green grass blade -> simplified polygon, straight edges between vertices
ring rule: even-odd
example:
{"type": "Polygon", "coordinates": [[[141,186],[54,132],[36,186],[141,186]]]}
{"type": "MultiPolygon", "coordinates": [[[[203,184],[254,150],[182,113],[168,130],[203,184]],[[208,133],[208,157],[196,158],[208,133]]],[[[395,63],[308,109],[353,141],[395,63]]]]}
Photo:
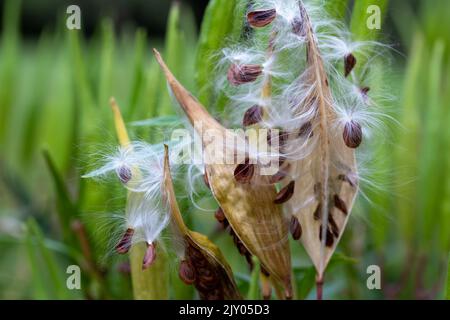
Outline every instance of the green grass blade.
{"type": "Polygon", "coordinates": [[[133,73],[130,93],[128,106],[127,119],[133,119],[139,99],[144,78],[144,59],[147,55],[147,45],[146,38],[147,36],[145,30],[141,29],[137,29],[135,37],[135,45],[134,68],[133,73]]]}
{"type": "Polygon", "coordinates": [[[446,285],[445,298],[446,300],[450,300],[450,252],[449,254],[448,261],[447,274],[446,285]]]}
{"type": "Polygon", "coordinates": [[[254,266],[251,274],[251,278],[247,295],[247,300],[259,300],[261,299],[260,280],[260,265],[259,261],[255,256],[251,259],[253,260],[253,264],[254,266]]]}
{"type": "Polygon", "coordinates": [[[210,107],[213,101],[213,83],[215,79],[215,68],[217,60],[213,58],[225,44],[225,40],[230,36],[230,33],[233,29],[233,25],[235,21],[235,11],[237,0],[211,0],[208,5],[203,22],[202,23],[197,52],[196,69],[196,76],[195,76],[199,99],[205,106],[210,107]]]}

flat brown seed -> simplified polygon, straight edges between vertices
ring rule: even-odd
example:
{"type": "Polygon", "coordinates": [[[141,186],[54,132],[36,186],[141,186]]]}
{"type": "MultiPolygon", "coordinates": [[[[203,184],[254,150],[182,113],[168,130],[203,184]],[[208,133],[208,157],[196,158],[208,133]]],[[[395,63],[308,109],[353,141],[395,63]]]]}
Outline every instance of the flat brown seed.
{"type": "Polygon", "coordinates": [[[153,244],[148,244],[147,242],[147,249],[146,251],[143,259],[142,270],[146,270],[147,269],[153,264],[156,259],[156,245],[152,243],[153,244]]]}
{"type": "Polygon", "coordinates": [[[344,127],[343,137],[344,141],[347,146],[348,147],[354,149],[360,146],[360,145],[362,141],[362,130],[361,125],[353,120],[347,122],[344,127]]]}
{"type": "Polygon", "coordinates": [[[319,220],[322,218],[322,207],[320,202],[317,206],[315,211],[314,212],[314,220],[318,221],[319,220]]]}
{"type": "Polygon", "coordinates": [[[229,69],[227,77],[229,82],[234,86],[238,86],[247,83],[253,82],[261,75],[263,70],[262,66],[258,65],[242,65],[232,64],[229,69]]]}
{"type": "Polygon", "coordinates": [[[349,77],[347,76],[351,73],[355,66],[357,62],[356,58],[355,57],[351,52],[350,54],[346,55],[344,59],[345,71],[345,77],[349,77]]]}
{"type": "Polygon", "coordinates": [[[352,187],[356,187],[357,182],[354,181],[355,179],[350,178],[348,175],[342,174],[338,176],[338,179],[345,182],[349,183],[352,187]]]}
{"type": "Polygon", "coordinates": [[[266,26],[273,22],[273,21],[276,17],[277,13],[275,9],[270,9],[266,10],[261,10],[249,12],[247,15],[247,20],[250,25],[255,28],[265,27],[266,26]]]}
{"type": "Polygon", "coordinates": [[[360,89],[362,94],[364,95],[362,96],[367,96],[369,91],[370,91],[370,88],[368,87],[364,87],[360,89]]]}
{"type": "Polygon", "coordinates": [[[216,210],[215,215],[216,220],[222,223],[226,220],[225,214],[224,213],[221,207],[220,207],[216,210]]]}
{"type": "Polygon", "coordinates": [[[134,234],[134,230],[130,228],[128,228],[115,248],[117,253],[121,254],[125,254],[128,253],[128,252],[131,247],[132,242],[132,238],[134,234]]]}
{"type": "Polygon", "coordinates": [[[302,228],[297,218],[293,216],[291,218],[290,227],[290,231],[292,236],[294,240],[298,240],[301,238],[302,232],[302,228]]]}
{"type": "MultiPolygon", "coordinates": [[[[328,247],[332,247],[334,243],[334,237],[331,231],[327,228],[325,244],[328,247]]],[[[319,238],[321,242],[322,240],[322,225],[320,225],[319,234],[319,238]]]]}
{"type": "Polygon", "coordinates": [[[235,170],[234,173],[235,180],[239,183],[244,184],[249,183],[254,175],[255,167],[253,164],[250,164],[248,159],[247,158],[246,163],[238,165],[235,170]]]}
{"type": "Polygon", "coordinates": [[[336,223],[333,216],[332,215],[330,211],[328,218],[328,222],[331,229],[332,234],[337,238],[339,237],[340,231],[339,233],[339,228],[336,223]]]}
{"type": "Polygon", "coordinates": [[[282,204],[290,200],[292,197],[294,193],[295,187],[295,181],[291,181],[289,184],[282,189],[281,189],[277,195],[277,196],[274,201],[275,204],[282,204]]]}
{"type": "Polygon", "coordinates": [[[344,213],[346,215],[348,214],[348,210],[346,205],[344,201],[337,195],[334,195],[334,206],[344,213]]]}
{"type": "Polygon", "coordinates": [[[130,181],[132,177],[132,173],[129,167],[124,165],[122,166],[121,166],[116,170],[117,176],[118,176],[120,181],[124,184],[126,184],[130,181]]]}
{"type": "Polygon", "coordinates": [[[196,277],[195,270],[191,263],[187,260],[183,260],[180,264],[179,269],[179,276],[182,281],[188,285],[192,285],[195,281],[196,277]]]}
{"type": "Polygon", "coordinates": [[[301,137],[307,137],[309,138],[313,136],[312,125],[310,121],[308,121],[300,127],[298,136],[301,137]]]}
{"type": "Polygon", "coordinates": [[[258,123],[262,121],[263,115],[264,112],[262,107],[256,105],[248,109],[244,115],[243,122],[243,124],[245,127],[253,125],[258,123]]]}
{"type": "Polygon", "coordinates": [[[306,36],[306,30],[304,29],[304,25],[302,21],[299,17],[297,17],[293,20],[292,25],[292,29],[293,31],[297,36],[304,37],[306,36]]]}

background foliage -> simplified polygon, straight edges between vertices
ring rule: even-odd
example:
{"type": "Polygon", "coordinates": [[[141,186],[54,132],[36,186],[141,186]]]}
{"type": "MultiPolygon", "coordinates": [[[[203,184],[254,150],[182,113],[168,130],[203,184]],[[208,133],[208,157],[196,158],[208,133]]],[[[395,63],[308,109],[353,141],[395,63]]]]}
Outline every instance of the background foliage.
{"type": "MultiPolygon", "coordinates": [[[[0,298],[63,299],[133,298],[127,259],[108,255],[108,237],[112,227],[102,212],[117,212],[124,204],[125,195],[117,183],[102,185],[79,178],[94,160],[91,156],[101,147],[116,145],[108,100],[113,94],[121,105],[127,123],[154,117],[153,123],[170,120],[167,116],[176,115],[163,78],[150,52],[151,46],[161,49],[172,71],[214,112],[220,112],[227,101],[225,97],[217,96],[211,86],[216,54],[221,47],[243,36],[243,15],[247,0],[210,0],[200,31],[197,29],[193,13],[187,5],[173,4],[168,18],[165,39],[149,37],[143,28],[127,28],[115,33],[114,19],[101,19],[90,37],[65,28],[64,11],[35,39],[24,39],[18,26],[26,1],[4,1],[0,49],[0,249],[0,298]],[[66,266],[77,263],[82,269],[82,291],[66,289],[66,266]]],[[[450,2],[444,0],[418,1],[357,0],[353,6],[351,0],[326,1],[329,12],[349,24],[357,39],[374,39],[381,36],[381,40],[395,47],[389,65],[372,65],[376,75],[371,81],[374,88],[384,88],[394,98],[389,101],[379,101],[399,123],[386,123],[390,130],[374,152],[378,155],[365,164],[372,184],[366,190],[367,198],[360,196],[349,227],[328,270],[324,297],[337,299],[448,298],[447,277],[450,234],[450,110],[450,2]],[[385,15],[381,34],[370,32],[365,27],[367,5],[378,3],[385,15]],[[366,268],[372,264],[381,265],[383,278],[382,290],[368,291],[366,268]]],[[[191,211],[187,213],[192,229],[205,233],[221,247],[233,267],[241,290],[251,298],[258,298],[255,276],[250,275],[244,260],[238,253],[229,236],[218,229],[212,214],[191,211]]],[[[299,244],[292,243],[298,298],[314,298],[314,270],[299,244]]],[[[176,266],[169,263],[170,285],[166,295],[175,298],[196,298],[194,291],[180,283],[176,274],[176,266]]],[[[128,126],[134,137],[156,142],[158,134],[144,126],[128,126]]]]}

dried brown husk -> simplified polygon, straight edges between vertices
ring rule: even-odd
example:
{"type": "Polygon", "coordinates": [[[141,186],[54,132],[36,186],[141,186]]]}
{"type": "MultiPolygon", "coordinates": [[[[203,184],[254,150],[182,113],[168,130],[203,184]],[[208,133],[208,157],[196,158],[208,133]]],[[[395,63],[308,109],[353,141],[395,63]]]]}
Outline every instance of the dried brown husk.
{"type": "MultiPolygon", "coordinates": [[[[237,182],[234,176],[236,165],[218,164],[206,166],[206,171],[212,192],[223,211],[231,227],[248,250],[259,259],[263,267],[271,275],[271,280],[279,283],[284,289],[283,297],[292,297],[291,272],[291,262],[288,238],[288,224],[280,206],[276,206],[273,202],[277,195],[275,187],[269,183],[269,177],[256,174],[251,183],[243,184],[237,182]]],[[[201,123],[204,130],[213,130],[225,137],[225,130],[206,110],[176,79],[167,67],[159,53],[155,49],[155,55],[163,70],[174,95],[192,124],[201,123]]],[[[210,140],[200,132],[205,150],[208,150],[208,145],[212,144],[215,140],[210,140]]]]}
{"type": "Polygon", "coordinates": [[[354,150],[346,146],[343,139],[342,128],[336,125],[337,116],[332,105],[333,100],[322,58],[313,33],[313,29],[305,8],[300,2],[300,10],[307,41],[307,82],[314,89],[304,105],[299,106],[299,110],[305,110],[309,104],[316,109],[316,115],[308,126],[314,128],[314,138],[317,145],[307,157],[291,164],[295,169],[296,183],[294,195],[287,205],[289,211],[297,217],[302,229],[301,241],[312,260],[318,273],[318,278],[322,279],[326,267],[341,237],[346,224],[357,193],[357,185],[348,181],[357,181],[357,170],[354,150]],[[343,212],[344,204],[347,212],[343,212]]]}
{"type": "Polygon", "coordinates": [[[198,291],[201,298],[207,300],[229,300],[242,299],[235,283],[231,268],[226,261],[219,248],[215,245],[205,236],[196,232],[189,230],[184,222],[176,200],[170,169],[168,155],[168,149],[165,145],[164,178],[164,188],[163,193],[165,198],[168,203],[171,216],[171,225],[177,237],[181,238],[183,243],[185,256],[183,262],[185,261],[192,266],[195,273],[195,277],[193,283],[198,291]]]}

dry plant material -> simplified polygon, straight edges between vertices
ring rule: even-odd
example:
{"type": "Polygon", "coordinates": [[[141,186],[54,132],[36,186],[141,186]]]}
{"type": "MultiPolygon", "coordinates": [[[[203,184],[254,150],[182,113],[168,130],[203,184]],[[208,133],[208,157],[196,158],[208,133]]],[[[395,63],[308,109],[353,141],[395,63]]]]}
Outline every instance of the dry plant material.
{"type": "MultiPolygon", "coordinates": [[[[288,238],[288,226],[281,207],[272,203],[276,196],[276,190],[269,182],[269,177],[257,175],[253,176],[252,183],[239,183],[235,178],[236,165],[220,164],[211,165],[207,164],[206,169],[212,193],[223,210],[230,225],[239,239],[250,253],[258,258],[261,264],[270,275],[271,279],[283,287],[283,297],[292,297],[291,272],[291,262],[288,238]]],[[[212,130],[225,137],[225,130],[206,110],[176,79],[167,67],[159,53],[154,49],[155,55],[165,74],[169,85],[180,105],[193,126],[196,122],[201,123],[204,130],[212,130]]],[[[205,150],[209,150],[208,146],[215,142],[200,132],[205,150]]]]}
{"type": "Polygon", "coordinates": [[[247,20],[250,25],[255,28],[265,27],[266,26],[273,22],[273,21],[276,17],[277,14],[275,9],[270,9],[266,10],[261,10],[249,12],[247,15],[247,20]]]}
{"type": "MultiPolygon", "coordinates": [[[[303,78],[312,89],[310,94],[298,108],[300,112],[310,112],[312,107],[315,114],[314,118],[300,129],[299,135],[311,134],[314,127],[314,139],[318,139],[311,153],[304,158],[295,162],[297,180],[293,196],[289,203],[288,210],[293,216],[297,218],[302,230],[301,241],[312,260],[315,266],[320,284],[327,265],[334,251],[346,225],[357,191],[357,180],[349,177],[357,177],[357,170],[354,149],[361,143],[362,133],[358,124],[352,122],[350,130],[344,130],[344,137],[338,130],[342,127],[335,125],[339,117],[336,113],[332,104],[333,100],[322,58],[316,40],[310,20],[304,7],[300,2],[300,14],[302,22],[302,29],[305,35],[307,52],[307,68],[304,74],[303,78]]],[[[345,59],[345,75],[349,74],[356,64],[356,60],[353,55],[347,55],[345,59]]],[[[296,231],[295,222],[292,228],[296,231]]]]}
{"type": "Polygon", "coordinates": [[[184,257],[181,262],[179,268],[179,277],[187,284],[193,284],[199,293],[201,299],[208,300],[233,300],[241,298],[234,280],[231,269],[222,254],[219,248],[212,243],[207,237],[198,233],[189,230],[184,223],[176,200],[170,168],[168,154],[168,147],[165,145],[164,174],[164,188],[163,193],[171,214],[171,224],[176,237],[181,239],[184,246],[184,257]]]}

